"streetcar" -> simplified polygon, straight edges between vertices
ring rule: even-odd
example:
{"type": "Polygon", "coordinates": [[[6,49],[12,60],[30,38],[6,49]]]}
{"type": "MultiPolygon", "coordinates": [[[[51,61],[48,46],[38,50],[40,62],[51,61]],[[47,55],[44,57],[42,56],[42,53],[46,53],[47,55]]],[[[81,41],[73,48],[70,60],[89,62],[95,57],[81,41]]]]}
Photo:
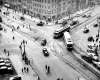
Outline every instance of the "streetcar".
{"type": "Polygon", "coordinates": [[[68,33],[70,32],[65,31],[64,34],[64,38],[65,46],[66,46],[68,50],[72,50],[73,48],[73,41],[70,34],[68,33]]]}

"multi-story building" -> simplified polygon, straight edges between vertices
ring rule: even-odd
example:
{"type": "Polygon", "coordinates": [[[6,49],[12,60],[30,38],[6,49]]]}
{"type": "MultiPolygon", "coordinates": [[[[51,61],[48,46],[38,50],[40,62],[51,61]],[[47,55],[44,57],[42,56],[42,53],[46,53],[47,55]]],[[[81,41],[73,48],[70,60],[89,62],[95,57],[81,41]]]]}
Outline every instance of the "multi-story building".
{"type": "Polygon", "coordinates": [[[88,0],[6,0],[4,1],[11,5],[12,8],[18,11],[20,11],[25,14],[29,14],[28,15],[42,19],[51,20],[56,20],[69,15],[70,14],[78,10],[83,9],[88,7],[88,0]]]}

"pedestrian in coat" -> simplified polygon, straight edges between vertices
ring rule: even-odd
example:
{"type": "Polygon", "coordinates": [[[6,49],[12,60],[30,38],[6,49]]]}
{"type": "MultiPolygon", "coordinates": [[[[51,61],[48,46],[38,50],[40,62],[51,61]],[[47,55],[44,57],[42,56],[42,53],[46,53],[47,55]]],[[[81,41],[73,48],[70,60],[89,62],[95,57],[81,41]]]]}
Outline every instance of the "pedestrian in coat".
{"type": "Polygon", "coordinates": [[[9,55],[9,50],[8,52],[8,57],[9,55]]]}
{"type": "Polygon", "coordinates": [[[6,54],[6,49],[4,49],[4,53],[6,54]]]}
{"type": "Polygon", "coordinates": [[[57,80],[60,80],[60,78],[57,78],[57,80]]]}
{"type": "Polygon", "coordinates": [[[24,72],[26,72],[26,67],[24,67],[24,72]]]}
{"type": "Polygon", "coordinates": [[[23,72],[23,67],[22,69],[22,74],[23,72]]]}
{"type": "Polygon", "coordinates": [[[14,35],[13,37],[13,41],[15,39],[14,35]]]}
{"type": "Polygon", "coordinates": [[[47,70],[47,65],[45,65],[45,69],[47,70]]]}
{"type": "Polygon", "coordinates": [[[29,71],[29,68],[27,66],[26,70],[28,74],[29,71]]]}

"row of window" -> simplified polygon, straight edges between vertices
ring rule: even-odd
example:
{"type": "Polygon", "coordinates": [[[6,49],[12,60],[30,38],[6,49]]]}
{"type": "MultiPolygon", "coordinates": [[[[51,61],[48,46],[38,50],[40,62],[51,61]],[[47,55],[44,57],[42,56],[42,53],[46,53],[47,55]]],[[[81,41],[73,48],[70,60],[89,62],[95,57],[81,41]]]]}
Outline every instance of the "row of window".
{"type": "MultiPolygon", "coordinates": [[[[27,3],[32,3],[30,2],[34,1],[42,3],[55,3],[59,1],[60,0],[18,0],[19,2],[24,1],[29,2],[27,3]]],[[[15,0],[15,1],[16,1],[17,0],[15,0]]]]}
{"type": "Polygon", "coordinates": [[[56,0],[32,0],[35,1],[45,3],[54,3],[58,1],[56,0]]]}
{"type": "Polygon", "coordinates": [[[37,2],[29,4],[26,2],[27,3],[23,2],[22,6],[24,4],[29,5],[33,7],[43,8],[48,9],[53,8],[57,8],[57,5],[52,4],[50,5],[45,4],[43,3],[44,4],[36,3],[37,2]]]}
{"type": "Polygon", "coordinates": [[[41,14],[56,14],[57,12],[57,10],[55,9],[50,11],[48,10],[43,9],[33,8],[32,12],[33,11],[41,14]]]}

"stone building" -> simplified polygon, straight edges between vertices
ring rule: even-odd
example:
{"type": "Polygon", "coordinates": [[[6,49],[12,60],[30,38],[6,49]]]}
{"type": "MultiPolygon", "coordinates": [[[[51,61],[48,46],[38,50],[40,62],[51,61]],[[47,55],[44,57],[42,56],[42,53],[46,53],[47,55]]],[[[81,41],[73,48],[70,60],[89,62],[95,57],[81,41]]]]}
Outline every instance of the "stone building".
{"type": "Polygon", "coordinates": [[[60,19],[63,17],[67,16],[81,9],[87,8],[88,6],[88,1],[90,0],[5,0],[6,3],[10,4],[11,8],[16,9],[14,10],[20,11],[24,14],[27,14],[34,17],[44,20],[44,19],[47,20],[51,21],[52,19],[52,21],[60,19]]]}

